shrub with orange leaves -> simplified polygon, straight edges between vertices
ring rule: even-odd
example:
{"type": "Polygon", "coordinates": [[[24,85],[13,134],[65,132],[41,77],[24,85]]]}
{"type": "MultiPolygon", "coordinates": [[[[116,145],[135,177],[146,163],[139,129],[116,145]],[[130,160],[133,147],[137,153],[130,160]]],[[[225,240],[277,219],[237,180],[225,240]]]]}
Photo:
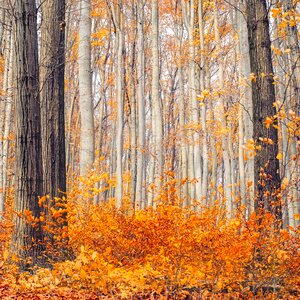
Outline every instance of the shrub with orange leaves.
{"type": "MultiPolygon", "coordinates": [[[[257,216],[254,212],[246,222],[241,213],[231,220],[226,220],[220,208],[216,206],[210,209],[182,208],[180,201],[169,201],[174,194],[164,191],[162,197],[166,201],[157,204],[156,210],[152,208],[134,211],[129,207],[118,210],[112,202],[92,205],[94,181],[99,179],[94,176],[69,193],[69,202],[65,208],[68,218],[68,231],[52,231],[58,244],[67,241],[74,255],[74,259],[53,263],[53,269],[37,269],[32,274],[24,273],[9,277],[15,290],[61,290],[65,289],[93,291],[109,297],[131,298],[135,295],[148,295],[155,293],[162,295],[183,295],[197,291],[206,300],[218,294],[240,295],[250,298],[254,295],[279,295],[283,297],[294,293],[299,295],[300,269],[300,247],[299,230],[288,231],[279,229],[272,214],[268,213],[257,216]],[[89,198],[82,202],[84,196],[89,198]]],[[[51,211],[54,218],[60,218],[61,214],[55,208],[51,211]]]]}

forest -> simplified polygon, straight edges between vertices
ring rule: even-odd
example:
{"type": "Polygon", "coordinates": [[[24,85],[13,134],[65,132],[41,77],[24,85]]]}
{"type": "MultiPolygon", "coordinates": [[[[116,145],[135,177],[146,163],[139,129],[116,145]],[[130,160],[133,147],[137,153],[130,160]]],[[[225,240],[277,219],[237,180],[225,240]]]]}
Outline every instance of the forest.
{"type": "Polygon", "coordinates": [[[173,299],[300,299],[300,6],[300,0],[3,0],[0,4],[0,299],[173,299]]]}

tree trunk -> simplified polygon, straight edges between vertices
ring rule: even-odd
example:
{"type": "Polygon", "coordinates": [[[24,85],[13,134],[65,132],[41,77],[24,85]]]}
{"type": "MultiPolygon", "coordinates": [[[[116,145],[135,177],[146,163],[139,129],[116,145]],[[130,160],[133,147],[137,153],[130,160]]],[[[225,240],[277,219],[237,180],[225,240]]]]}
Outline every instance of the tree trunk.
{"type": "Polygon", "coordinates": [[[145,102],[144,87],[145,83],[144,72],[145,74],[144,65],[144,1],[139,0],[137,4],[137,43],[137,98],[138,106],[138,137],[137,160],[137,174],[136,197],[137,203],[141,203],[141,207],[143,208],[146,206],[145,200],[143,197],[143,193],[145,177],[145,135],[146,135],[145,128],[145,102]]]}
{"type": "MultiPolygon", "coordinates": [[[[208,171],[208,163],[209,159],[208,154],[208,137],[206,123],[206,116],[207,104],[204,98],[201,108],[201,122],[203,137],[203,148],[202,153],[203,161],[202,184],[202,193],[201,195],[204,199],[207,203],[208,171]]],[[[198,5],[199,23],[200,45],[200,50],[201,54],[200,61],[200,92],[203,92],[206,88],[206,84],[205,80],[206,76],[206,65],[205,54],[204,31],[203,7],[203,2],[204,1],[200,0],[198,5]]]]}
{"type": "Polygon", "coordinates": [[[158,46],[159,40],[159,26],[158,5],[158,1],[152,1],[152,34],[151,38],[152,46],[151,44],[152,54],[152,83],[151,87],[152,109],[153,109],[152,116],[152,128],[154,148],[154,160],[155,170],[154,174],[155,180],[155,187],[158,191],[154,195],[154,206],[155,204],[155,200],[159,200],[159,195],[161,191],[163,170],[163,126],[162,105],[160,97],[159,76],[159,50],[158,46]]]}
{"type": "Polygon", "coordinates": [[[16,161],[15,180],[15,200],[14,207],[15,213],[13,217],[15,228],[11,242],[11,252],[21,257],[20,265],[21,269],[25,269],[30,265],[39,263],[41,260],[41,248],[42,234],[40,226],[33,227],[22,214],[32,213],[35,218],[39,218],[40,214],[38,202],[38,196],[43,195],[42,184],[43,180],[42,171],[42,159],[41,136],[39,86],[37,21],[35,0],[15,0],[15,6],[14,33],[16,64],[15,68],[16,74],[16,91],[15,95],[16,105],[16,118],[15,122],[16,142],[16,148],[15,157],[16,161]]]}
{"type": "MultiPolygon", "coordinates": [[[[239,147],[243,147],[249,141],[253,141],[253,112],[252,93],[251,88],[248,83],[250,79],[250,75],[251,71],[250,68],[249,45],[248,41],[247,22],[245,18],[245,0],[238,0],[239,3],[237,12],[237,24],[239,40],[238,46],[239,60],[240,58],[239,67],[239,77],[241,93],[241,104],[239,108],[239,113],[243,120],[243,125],[244,127],[243,132],[240,132],[241,136],[240,135],[239,147]]],[[[244,189],[245,191],[241,191],[242,198],[246,196],[244,203],[247,206],[248,216],[254,208],[254,156],[249,154],[248,159],[245,163],[240,162],[244,165],[244,170],[240,169],[241,172],[245,174],[240,174],[241,178],[241,190],[244,189]],[[246,194],[246,183],[249,186],[246,194]],[[242,187],[245,183],[245,188],[242,187]]],[[[240,149],[239,149],[240,152],[245,152],[240,149]]],[[[239,130],[242,130],[241,125],[239,130]]],[[[241,156],[244,153],[240,153],[241,156]]],[[[240,159],[244,159],[240,157],[240,159]]]]}
{"type": "MultiPolygon", "coordinates": [[[[228,141],[227,132],[222,134],[222,149],[224,168],[224,179],[225,201],[225,206],[228,219],[232,216],[232,198],[230,184],[231,183],[230,160],[228,146],[228,141]]],[[[214,27],[216,42],[216,48],[219,55],[219,61],[218,59],[219,67],[219,87],[222,91],[224,88],[224,71],[223,58],[221,55],[221,43],[218,22],[218,18],[216,10],[214,16],[214,27]]],[[[227,131],[227,122],[225,112],[225,103],[222,94],[219,99],[220,103],[220,114],[222,129],[227,131]]]]}
{"type": "Polygon", "coordinates": [[[116,30],[117,56],[116,76],[117,110],[117,116],[116,139],[116,177],[117,181],[116,192],[116,205],[119,209],[122,205],[123,191],[123,170],[122,166],[123,148],[123,127],[124,111],[123,88],[124,83],[123,72],[124,65],[123,58],[123,19],[121,10],[122,6],[122,0],[118,0],[118,2],[115,10],[116,14],[116,21],[115,23],[117,27],[116,30]]]}
{"type": "Polygon", "coordinates": [[[12,56],[13,51],[11,46],[12,36],[11,28],[7,28],[6,32],[5,49],[4,53],[5,55],[5,59],[3,79],[3,85],[4,97],[0,99],[0,213],[4,212],[5,199],[4,196],[5,190],[4,183],[6,175],[6,168],[4,165],[5,158],[4,147],[6,141],[4,136],[5,132],[6,113],[8,104],[9,77],[12,72],[12,56]]]}
{"type": "Polygon", "coordinates": [[[65,134],[64,99],[64,85],[65,63],[65,35],[64,31],[65,25],[65,2],[62,0],[47,0],[42,2],[42,12],[43,16],[41,30],[40,80],[41,84],[41,114],[43,159],[44,189],[44,193],[50,196],[51,199],[64,196],[66,191],[66,169],[65,134]]]}
{"type": "Polygon", "coordinates": [[[82,176],[86,175],[93,166],[95,153],[94,124],[93,98],[92,87],[91,53],[91,19],[90,15],[91,11],[91,0],[80,0],[80,10],[79,41],[78,54],[79,78],[80,112],[81,121],[80,144],[80,175],[82,176]]]}
{"type": "Polygon", "coordinates": [[[281,219],[281,207],[280,202],[276,197],[277,191],[280,187],[279,166],[279,162],[276,157],[278,153],[278,130],[271,125],[269,127],[265,122],[267,117],[271,118],[277,113],[273,104],[275,97],[275,90],[273,82],[273,71],[268,14],[266,5],[266,1],[256,0],[249,0],[246,5],[247,9],[247,21],[251,70],[255,77],[252,81],[253,117],[254,126],[253,130],[254,140],[256,144],[257,152],[254,160],[255,164],[255,171],[254,186],[256,199],[255,200],[255,206],[257,213],[261,210],[272,211],[278,219],[281,219]]]}
{"type": "Polygon", "coordinates": [[[5,212],[5,206],[7,186],[7,171],[8,167],[9,147],[10,143],[9,138],[11,131],[12,107],[13,97],[13,85],[14,73],[13,69],[14,55],[15,54],[13,50],[14,42],[13,36],[11,35],[10,40],[9,52],[7,64],[8,71],[7,84],[5,92],[5,115],[4,113],[5,118],[3,126],[3,134],[2,153],[1,177],[1,186],[2,190],[0,194],[0,206],[1,212],[5,212]]]}

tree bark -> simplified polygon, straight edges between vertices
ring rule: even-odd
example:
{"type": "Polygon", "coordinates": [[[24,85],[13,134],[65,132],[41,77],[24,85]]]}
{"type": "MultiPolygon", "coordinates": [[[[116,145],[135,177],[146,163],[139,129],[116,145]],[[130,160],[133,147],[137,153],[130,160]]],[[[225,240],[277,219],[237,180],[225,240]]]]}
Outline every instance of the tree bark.
{"type": "Polygon", "coordinates": [[[277,218],[281,220],[281,207],[280,202],[276,197],[277,190],[280,188],[279,165],[279,161],[276,157],[278,153],[278,130],[271,125],[268,129],[265,122],[267,117],[272,118],[277,113],[273,104],[275,100],[275,90],[273,82],[273,71],[268,14],[266,5],[266,1],[256,0],[249,0],[246,5],[249,46],[251,71],[255,77],[252,81],[253,119],[254,124],[253,133],[257,149],[254,161],[255,173],[254,183],[255,197],[255,208],[258,213],[262,210],[268,211],[272,211],[277,218]]]}
{"type": "Polygon", "coordinates": [[[144,1],[139,0],[137,4],[137,68],[137,92],[138,114],[138,137],[137,160],[137,175],[136,196],[136,200],[141,204],[141,208],[144,208],[146,205],[145,200],[143,197],[143,193],[145,177],[145,134],[146,136],[145,127],[145,102],[144,87],[145,83],[144,72],[145,74],[144,65],[144,1]]]}
{"type": "Polygon", "coordinates": [[[123,21],[121,9],[122,9],[122,0],[118,0],[117,5],[115,11],[116,19],[115,17],[116,31],[117,57],[116,76],[116,85],[117,107],[117,114],[116,137],[116,177],[117,181],[116,192],[116,205],[119,209],[122,205],[123,191],[123,169],[122,165],[123,149],[123,129],[124,109],[123,88],[124,84],[123,71],[124,66],[123,57],[123,45],[124,41],[123,36],[123,21]]]}
{"type": "Polygon", "coordinates": [[[159,200],[159,195],[161,191],[163,171],[163,126],[162,105],[160,97],[159,77],[159,22],[158,5],[158,1],[152,1],[152,18],[151,16],[152,24],[151,46],[152,52],[152,80],[151,87],[152,109],[153,109],[152,116],[152,129],[154,148],[154,157],[155,173],[154,171],[156,193],[155,191],[154,195],[154,207],[155,205],[155,201],[159,200]]]}
{"type": "Polygon", "coordinates": [[[79,41],[78,61],[79,69],[79,78],[80,112],[81,121],[80,142],[80,175],[82,176],[86,175],[93,166],[95,155],[94,121],[93,99],[92,86],[91,52],[91,19],[90,15],[91,11],[91,0],[80,0],[80,10],[79,41]]]}
{"type": "Polygon", "coordinates": [[[40,244],[43,236],[39,225],[33,227],[23,214],[32,214],[35,218],[39,218],[40,214],[38,202],[38,196],[43,195],[42,184],[43,180],[42,171],[42,158],[41,135],[39,84],[37,23],[35,0],[15,0],[15,6],[14,33],[16,64],[15,68],[16,76],[16,91],[15,95],[16,105],[16,118],[15,122],[16,142],[16,148],[15,157],[16,161],[15,180],[15,198],[14,207],[15,213],[13,217],[15,228],[11,242],[11,252],[22,258],[20,265],[21,269],[25,269],[30,265],[39,263],[41,260],[41,254],[42,250],[40,244]]]}
{"type": "Polygon", "coordinates": [[[51,199],[64,196],[66,191],[66,158],[65,143],[64,86],[65,64],[65,0],[47,0],[42,2],[42,13],[40,65],[41,99],[41,116],[43,157],[44,193],[50,196],[51,199]]]}

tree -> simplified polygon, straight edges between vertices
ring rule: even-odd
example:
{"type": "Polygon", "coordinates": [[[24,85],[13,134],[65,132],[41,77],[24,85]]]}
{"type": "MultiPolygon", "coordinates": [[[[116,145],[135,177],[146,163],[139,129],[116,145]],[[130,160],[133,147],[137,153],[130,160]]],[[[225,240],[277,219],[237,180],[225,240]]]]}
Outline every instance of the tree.
{"type": "MultiPolygon", "coordinates": [[[[140,0],[137,4],[137,46],[138,50],[137,65],[137,91],[138,113],[138,139],[137,162],[137,174],[136,195],[136,199],[140,204],[143,199],[143,183],[145,180],[145,157],[144,153],[145,141],[145,102],[144,87],[145,83],[144,74],[144,36],[144,1],[140,0]]],[[[145,202],[143,202],[142,206],[145,207],[145,202]]]]}
{"type": "Polygon", "coordinates": [[[16,145],[15,158],[16,162],[15,179],[15,198],[14,207],[15,213],[13,217],[15,228],[12,238],[11,245],[11,252],[19,256],[24,259],[29,258],[30,260],[20,262],[21,269],[25,269],[29,263],[36,264],[41,261],[42,248],[40,244],[43,237],[40,225],[34,227],[26,219],[26,213],[32,213],[34,218],[39,218],[40,214],[38,202],[38,196],[43,194],[42,184],[43,180],[42,171],[41,123],[40,116],[39,78],[38,63],[38,51],[37,20],[35,0],[15,0],[15,11],[14,26],[16,87],[15,96],[15,123],[16,145]]]}
{"type": "Polygon", "coordinates": [[[123,170],[122,166],[123,146],[123,130],[124,108],[124,99],[123,91],[124,85],[123,70],[124,66],[123,55],[124,42],[123,31],[123,19],[122,4],[122,0],[118,0],[115,8],[112,10],[114,18],[114,23],[116,27],[116,42],[117,54],[116,77],[116,86],[117,108],[117,113],[116,136],[116,176],[117,182],[115,198],[116,196],[116,205],[120,208],[122,204],[123,192],[123,170]]]}
{"type": "Polygon", "coordinates": [[[47,0],[42,2],[41,48],[40,69],[41,95],[41,116],[43,159],[44,193],[50,196],[51,200],[55,197],[62,197],[66,191],[66,165],[65,142],[64,94],[65,53],[65,1],[61,0],[47,0]]]}
{"type": "Polygon", "coordinates": [[[80,137],[80,175],[86,175],[88,171],[92,166],[94,162],[95,151],[94,128],[94,114],[93,105],[92,82],[91,57],[91,19],[90,15],[91,9],[91,0],[80,0],[80,13],[79,36],[79,50],[78,55],[79,77],[80,111],[81,122],[80,137]]]}
{"type": "Polygon", "coordinates": [[[269,22],[266,1],[256,0],[248,0],[246,6],[248,35],[251,70],[253,74],[252,87],[253,111],[253,120],[254,124],[253,131],[254,140],[256,145],[256,154],[254,162],[255,174],[254,183],[254,187],[256,199],[255,206],[257,212],[261,209],[273,212],[277,218],[281,218],[281,213],[280,204],[276,197],[277,191],[280,187],[279,166],[279,162],[277,158],[278,152],[278,132],[276,126],[276,110],[273,104],[275,101],[275,94],[272,59],[270,35],[269,32],[269,22]]]}
{"type": "Polygon", "coordinates": [[[160,97],[159,78],[159,24],[158,1],[152,1],[151,8],[151,18],[152,24],[151,39],[152,61],[152,79],[151,86],[152,114],[152,132],[153,136],[154,148],[153,167],[155,171],[154,180],[156,188],[159,193],[154,193],[154,206],[161,189],[161,184],[163,168],[163,125],[162,106],[160,97]]]}

